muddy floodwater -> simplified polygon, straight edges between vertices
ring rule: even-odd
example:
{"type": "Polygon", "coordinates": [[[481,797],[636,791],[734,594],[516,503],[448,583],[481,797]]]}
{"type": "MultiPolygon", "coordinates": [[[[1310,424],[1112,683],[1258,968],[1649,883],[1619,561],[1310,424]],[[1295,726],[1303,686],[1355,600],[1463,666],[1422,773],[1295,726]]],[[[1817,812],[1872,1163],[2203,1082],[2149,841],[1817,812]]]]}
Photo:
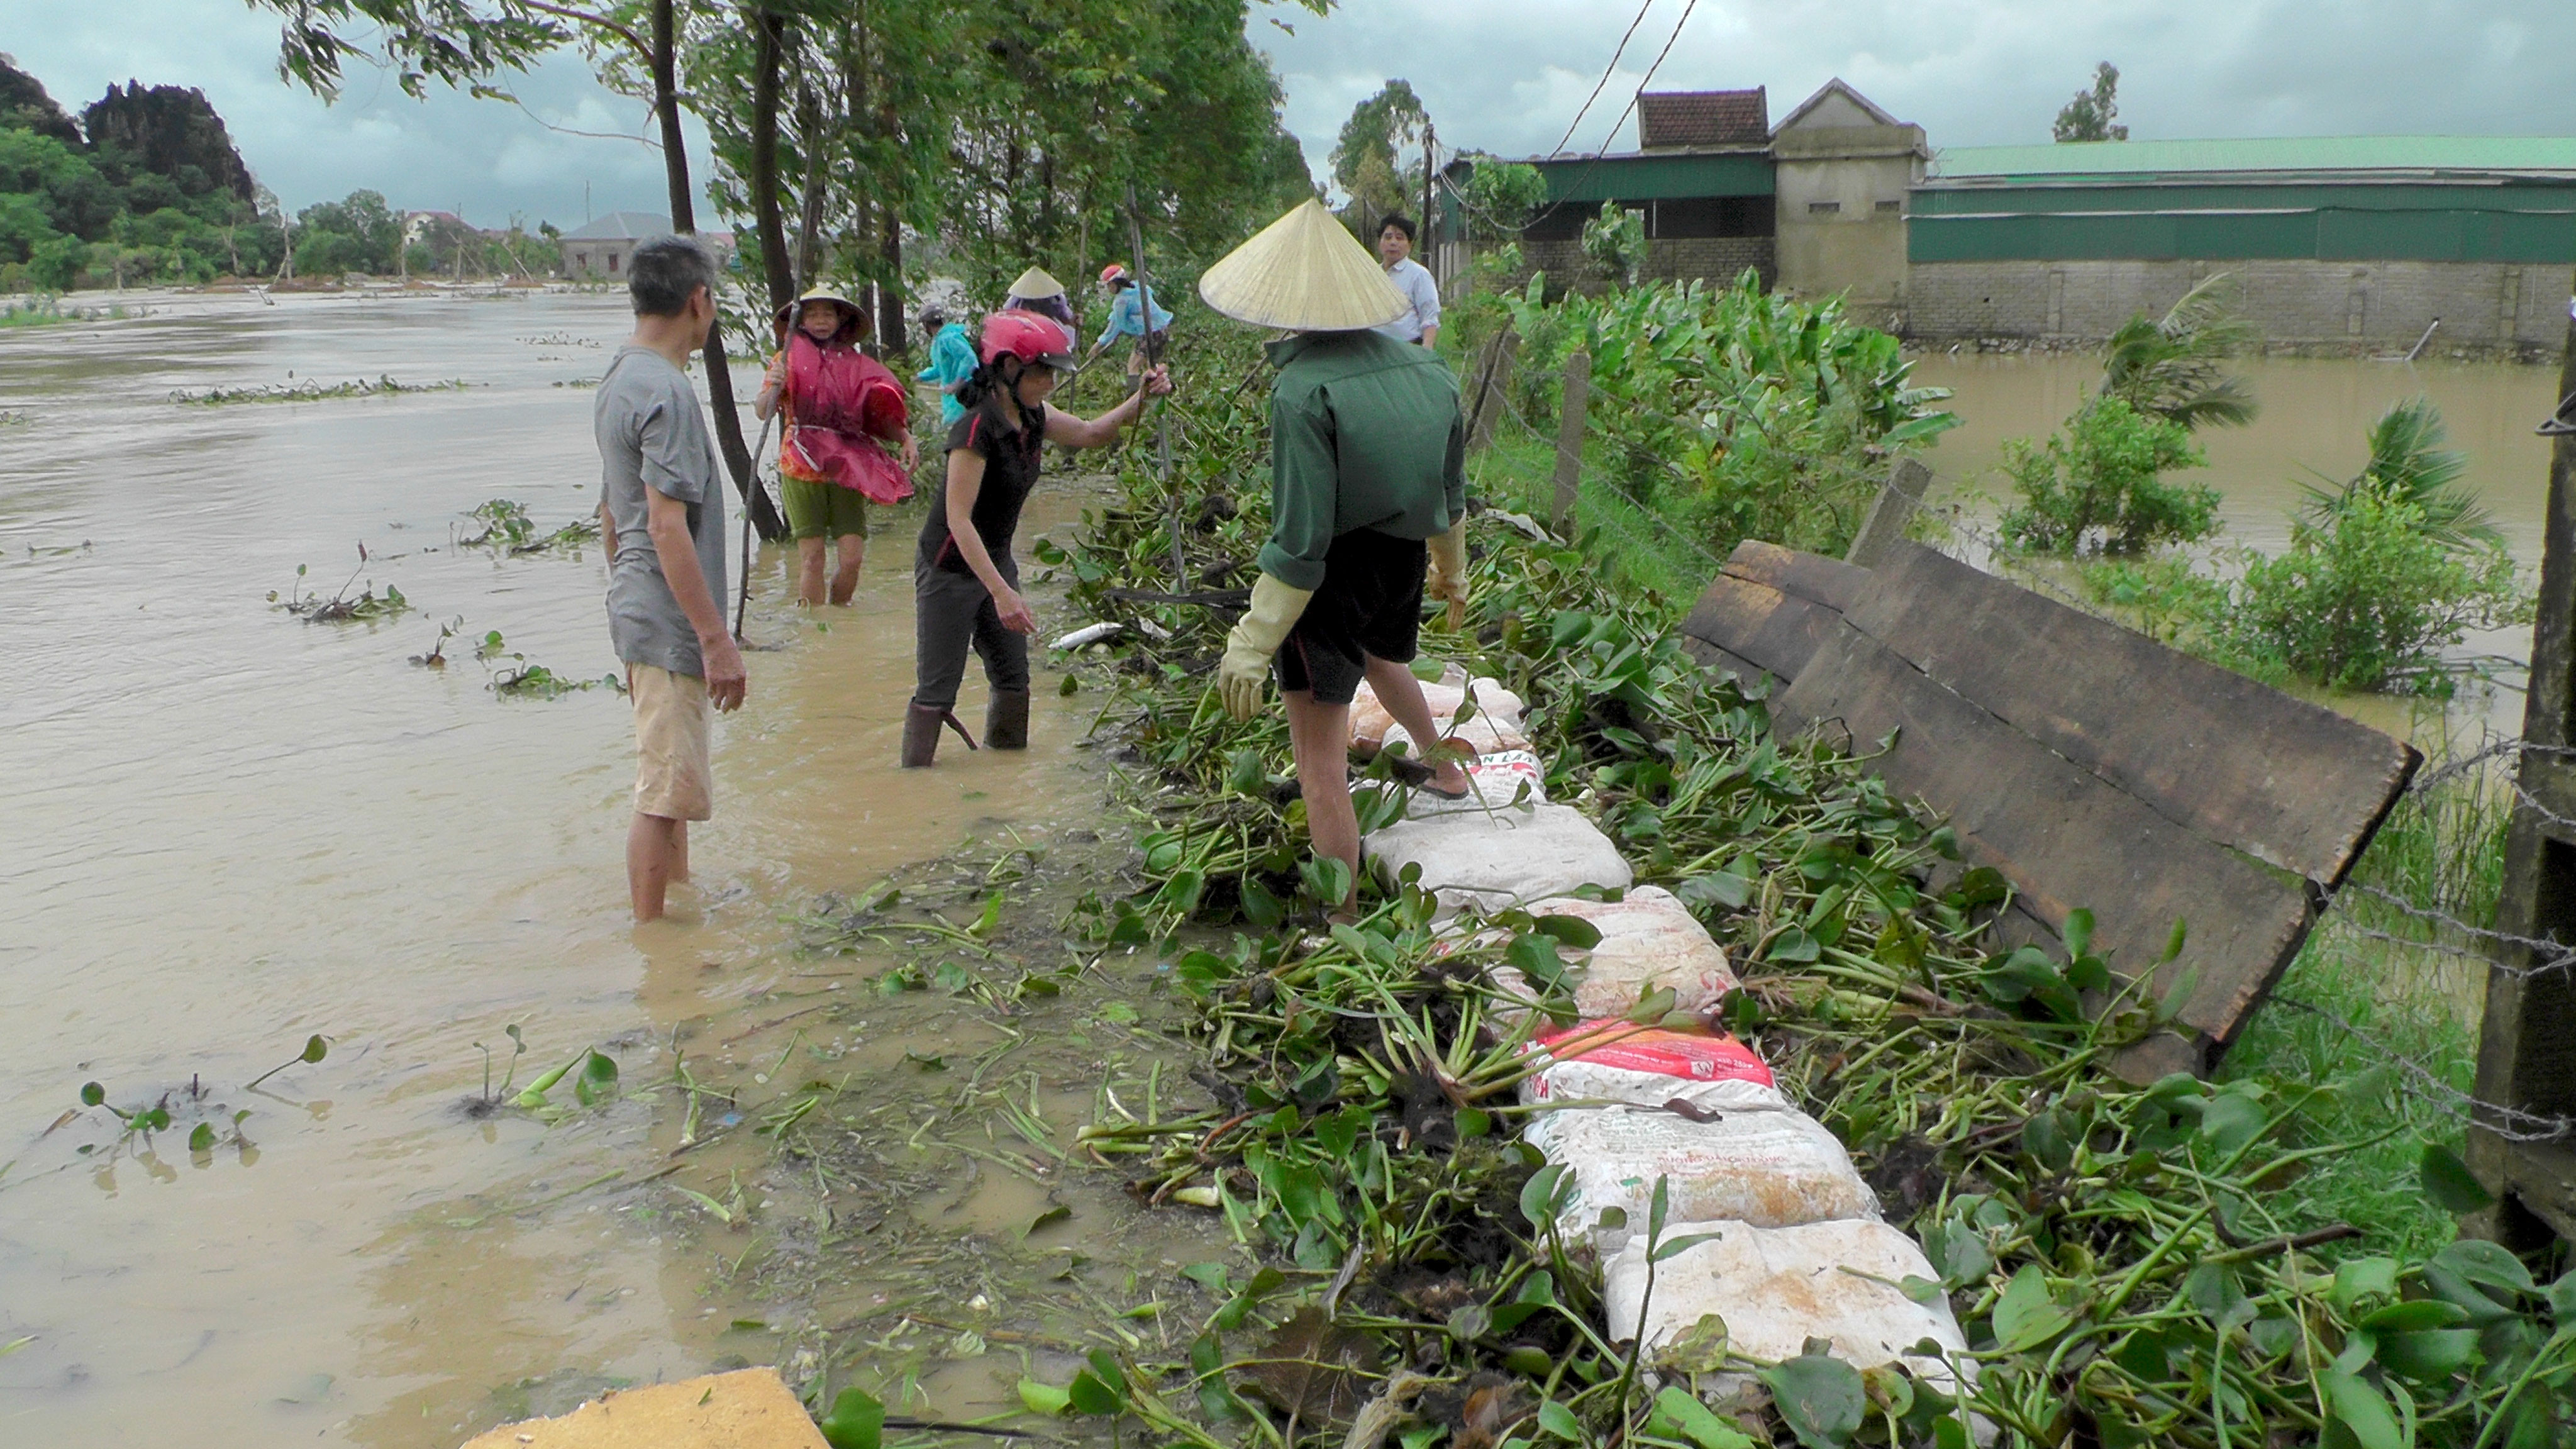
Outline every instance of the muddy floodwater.
{"type": "MultiPolygon", "coordinates": [[[[2494,363],[2248,358],[2232,365],[2249,383],[2262,411],[2246,427],[2204,429],[2195,436],[2207,452],[2208,467],[2167,475],[2171,482],[2205,482],[2220,491],[2224,539],[2273,554],[2288,547],[2290,514],[2305,499],[2300,485],[2337,485],[2357,473],[2367,459],[2366,431],[2390,406],[2420,396],[2431,398],[2448,426],[2449,446],[2466,454],[2469,485],[2477,491],[2514,556],[2536,584],[2545,514],[2549,447],[2533,430],[2554,409],[2557,368],[2494,363]]],[[[1929,354],[1917,362],[1917,381],[1955,390],[1950,406],[1965,420],[1925,456],[1936,473],[1936,500],[1986,495],[1970,509],[1990,522],[1996,505],[2012,502],[2011,485],[1999,472],[2005,439],[2048,436],[2099,385],[2099,356],[2081,353],[2037,355],[1929,354]]],[[[2456,717],[2518,734],[2523,710],[2518,692],[2471,689],[2456,717]]],[[[2473,633],[2462,650],[2521,662],[2529,658],[2530,632],[2520,629],[2473,633]]],[[[2383,728],[2406,730],[2409,712],[2403,704],[2367,698],[2339,703],[2383,728]]]]}
{"type": "MultiPolygon", "coordinates": [[[[621,865],[633,760],[629,707],[610,689],[504,700],[474,643],[499,630],[504,650],[576,681],[610,673],[597,545],[525,555],[459,546],[477,504],[514,498],[542,533],[588,515],[598,491],[587,384],[627,328],[622,296],[389,294],[375,297],[129,297],[126,318],[0,334],[0,778],[0,1377],[0,1443],[444,1446],[505,1417],[564,1409],[599,1387],[811,1354],[862,1308],[935,1291],[946,1327],[874,1323],[876,1382],[943,1413],[1000,1408],[1043,1335],[1010,1332],[1013,1293],[1050,1251],[1062,1292],[1151,1297],[1137,1279],[1220,1248],[1191,1218],[1140,1231],[1095,1187],[1058,1183],[1059,1147],[956,1139],[943,1112],[1006,1087],[1058,1142],[1091,1114],[1097,1078],[1155,1050],[1134,1009],[1054,1008],[1041,1058],[1011,1057],[1034,1032],[962,993],[875,991],[885,959],[813,952],[810,916],[933,858],[987,861],[986,877],[1015,880],[1107,833],[1101,775],[1076,748],[1097,696],[1060,700],[1044,671],[1028,755],[969,755],[951,740],[935,772],[894,768],[910,668],[910,509],[883,522],[856,606],[810,619],[780,602],[781,558],[758,563],[749,706],[717,727],[718,818],[692,838],[697,879],[663,926],[628,922],[621,865]],[[783,1178],[757,1128],[811,1082],[885,1182],[920,1189],[901,1222],[816,1160],[783,1178]],[[600,1109],[480,1113],[486,1043],[507,1070],[512,1026],[528,1045],[518,1084],[594,1045],[618,1062],[625,1094],[600,1109]],[[173,393],[384,378],[465,389],[287,404],[182,406],[173,393]],[[305,624],[272,605],[304,590],[398,589],[416,610],[383,623],[305,624]],[[65,1116],[94,1079],[112,1108],[169,1104],[172,1129],[124,1138],[104,1107],[65,1116]],[[675,1052],[710,1091],[686,1125],[675,1052]],[[330,1054],[244,1088],[321,1033],[330,1054]],[[841,1282],[816,1286],[817,1248],[843,1238],[841,1282]],[[1107,1280],[1066,1247],[1106,1237],[1107,1280]],[[415,665],[455,619],[443,669],[415,665]]],[[[1047,927],[1022,925],[1022,956],[1068,955],[1047,927]]],[[[1076,514],[1061,492],[1032,509],[1032,533],[1076,514]]],[[[959,709],[980,724],[979,680],[959,709]]]]}
{"type": "MultiPolygon", "coordinates": [[[[587,388],[627,325],[614,295],[396,293],[337,297],[130,296],[125,317],[0,334],[0,777],[0,1444],[446,1447],[502,1419],[562,1410],[599,1389],[754,1361],[830,1373],[945,1417],[1005,1410],[1024,1372],[1061,1382],[1085,1344],[1170,1345],[1203,1308],[1180,1266],[1242,1257],[1206,1216],[1140,1212],[1070,1151],[1080,1123],[1187,1092],[1150,953],[1092,963],[1065,946],[1061,908],[1120,869],[1124,835],[1083,738],[1098,692],[1061,697],[1043,669],[1027,755],[967,754],[951,739],[935,772],[893,767],[910,670],[910,509],[884,517],[856,606],[809,617],[781,602],[782,558],[759,557],[749,707],[717,727],[718,818],[692,839],[698,878],[662,926],[628,923],[621,868],[633,745],[627,704],[610,689],[503,699],[495,672],[531,662],[576,683],[611,673],[595,543],[522,554],[465,545],[478,504],[515,499],[540,535],[589,515],[598,485],[587,388]],[[621,1092],[605,1104],[488,1109],[484,1050],[519,1084],[594,1047],[618,1064],[621,1092]],[[886,878],[959,924],[1002,888],[1018,914],[961,935],[849,929],[886,878]],[[463,389],[289,403],[186,406],[173,394],[385,379],[463,389]],[[384,622],[305,624],[269,597],[396,589],[413,609],[384,622]],[[159,1108],[169,1128],[128,1134],[110,1111],[159,1108]],[[248,1087],[320,1033],[330,1050],[248,1087]],[[444,667],[419,665],[452,620],[444,667]]],[[[2250,363],[2263,420],[2207,439],[2234,536],[2277,549],[2302,466],[2348,476],[2377,412],[2420,389],[2436,398],[2517,555],[2536,563],[2551,377],[2536,368],[2250,363]]],[[[1985,482],[2003,437],[2044,432],[2077,403],[2090,359],[1933,359],[1920,367],[1968,420],[1933,456],[1946,485],[1985,482]]],[[[1031,534],[1074,519],[1081,489],[1064,484],[1032,505],[1031,534]]],[[[1037,585],[1043,626],[1075,624],[1037,585]]]]}

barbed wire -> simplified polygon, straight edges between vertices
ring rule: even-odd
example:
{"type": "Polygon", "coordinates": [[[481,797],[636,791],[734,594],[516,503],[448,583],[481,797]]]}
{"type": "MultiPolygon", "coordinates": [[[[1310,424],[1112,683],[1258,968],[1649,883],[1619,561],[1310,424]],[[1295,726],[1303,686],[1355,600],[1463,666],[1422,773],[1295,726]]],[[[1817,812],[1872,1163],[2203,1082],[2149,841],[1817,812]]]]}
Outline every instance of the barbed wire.
{"type": "Polygon", "coordinates": [[[2412,1080],[2419,1099],[2462,1122],[2514,1142],[2549,1142],[2576,1135],[2576,1119],[2537,1113],[2485,1101],[2445,1081],[2440,1075],[2333,1010],[2308,1001],[2275,994],[2272,1004],[2319,1017],[2412,1080]]]}

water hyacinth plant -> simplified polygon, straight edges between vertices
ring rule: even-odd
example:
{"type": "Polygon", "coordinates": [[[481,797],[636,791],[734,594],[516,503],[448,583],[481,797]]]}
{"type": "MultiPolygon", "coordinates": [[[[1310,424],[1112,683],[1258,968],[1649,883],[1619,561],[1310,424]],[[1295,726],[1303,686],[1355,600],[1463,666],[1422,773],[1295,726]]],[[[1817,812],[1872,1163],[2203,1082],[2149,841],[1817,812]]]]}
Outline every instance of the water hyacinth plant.
{"type": "MultiPolygon", "coordinates": [[[[1555,540],[1489,514],[1471,524],[1473,604],[1464,630],[1425,629],[1425,649],[1520,692],[1550,799],[1576,802],[1651,882],[1685,900],[1726,949],[1744,983],[1714,1014],[1771,1062],[1785,1092],[1835,1130],[1938,1275],[1898,1286],[1949,1307],[1967,1334],[1957,1394],[1895,1366],[1859,1368],[1823,1344],[1781,1364],[1744,1359],[1715,1318],[1651,1357],[1600,1318],[1593,1280],[1556,1233],[1563,1181],[1516,1141],[1518,1049],[1537,1018],[1565,1009],[1550,974],[1571,939],[1546,919],[1502,917],[1473,945],[1435,931],[1418,889],[1372,882],[1357,924],[1322,925],[1345,880],[1308,856],[1280,718],[1233,723],[1208,687],[1238,582],[1264,532],[1258,403],[1246,390],[1185,392],[1180,496],[1142,469],[1053,563],[1095,615],[1131,624],[1080,667],[1112,693],[1097,734],[1129,775],[1142,888],[1095,896],[1072,923],[1093,942],[1159,952],[1194,1013],[1210,1104],[1094,1121],[1081,1144],[1151,1202],[1216,1211],[1269,1264],[1244,1281],[1208,1264],[1228,1296],[1180,1361],[1100,1352],[1068,1384],[1023,1383],[1033,1410],[1140,1422],[1166,1442],[1342,1444],[1357,1426],[1413,1443],[1636,1444],[1711,1449],[1766,1443],[2061,1446],[2428,1445],[2540,1449],[2576,1420],[2576,1284],[2474,1239],[2416,1251],[2335,1216],[2300,1187],[2311,1166],[2416,1127],[2379,1107],[2400,1082],[2384,1062],[2331,1079],[2123,1082],[2109,1064],[2169,1011],[2122,982],[2155,963],[2105,960],[2079,911],[2053,950],[1995,948],[1987,927],[2011,890],[1869,773],[1870,741],[1775,737],[1758,698],[1702,669],[1670,636],[1680,606],[1627,583],[1602,539],[1555,540]],[[1499,1011],[1482,968],[1499,957],[1541,989],[1537,1015],[1499,1011]],[[1188,588],[1169,587],[1174,516],[1188,588]]],[[[2446,1143],[2418,1148],[2426,1228],[2480,1200],[2446,1143]]],[[[1364,781],[1363,811],[1387,819],[1395,786],[1364,781]]],[[[2165,954],[2189,967],[2187,922],[2165,954]]]]}

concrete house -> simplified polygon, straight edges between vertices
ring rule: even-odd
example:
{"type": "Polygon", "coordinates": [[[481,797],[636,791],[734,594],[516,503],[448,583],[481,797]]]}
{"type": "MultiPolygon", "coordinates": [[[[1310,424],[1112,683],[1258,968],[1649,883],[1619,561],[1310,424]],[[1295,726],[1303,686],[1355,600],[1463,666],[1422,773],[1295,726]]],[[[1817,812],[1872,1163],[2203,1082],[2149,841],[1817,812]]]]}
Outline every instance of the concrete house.
{"type": "Polygon", "coordinates": [[[566,276],[583,280],[623,280],[626,262],[640,241],[672,233],[668,217],[656,214],[616,211],[563,234],[561,244],[566,276]]]}
{"type": "MultiPolygon", "coordinates": [[[[623,281],[627,262],[641,241],[673,233],[669,218],[660,214],[618,211],[562,234],[561,246],[566,276],[579,280],[623,281]]],[[[719,264],[729,262],[736,242],[731,231],[700,231],[697,237],[715,252],[719,264]]]]}
{"type": "Polygon", "coordinates": [[[1777,285],[1807,296],[1843,291],[1862,313],[1901,323],[1908,282],[1906,204],[1931,158],[1923,127],[1901,122],[1836,78],[1786,116],[1770,134],[1777,216],[1774,247],[1777,285]]]}

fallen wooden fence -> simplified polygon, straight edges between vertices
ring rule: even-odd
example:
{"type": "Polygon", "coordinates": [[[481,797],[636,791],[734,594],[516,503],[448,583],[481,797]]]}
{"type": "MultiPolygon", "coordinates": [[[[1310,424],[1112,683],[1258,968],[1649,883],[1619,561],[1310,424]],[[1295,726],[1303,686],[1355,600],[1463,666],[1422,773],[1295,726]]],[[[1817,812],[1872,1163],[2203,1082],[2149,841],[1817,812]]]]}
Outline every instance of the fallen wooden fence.
{"type": "Polygon", "coordinates": [[[2134,1080],[2212,1068],[2300,948],[2320,911],[2422,760],[2413,748],[2323,707],[2309,704],[1911,543],[1893,541],[1873,570],[1752,541],[1739,546],[1684,625],[1685,644],[1706,663],[1770,685],[1769,705],[1779,733],[1831,728],[1864,752],[1889,743],[1872,765],[1894,789],[1952,822],[1968,865],[1992,866],[2014,889],[1996,924],[1999,941],[2055,948],[2071,910],[2089,908],[2113,968],[2157,962],[2179,920],[2188,930],[2180,958],[2148,969],[2157,1000],[2188,980],[2179,1025],[2125,1055],[2120,1070],[2134,1080]]]}

